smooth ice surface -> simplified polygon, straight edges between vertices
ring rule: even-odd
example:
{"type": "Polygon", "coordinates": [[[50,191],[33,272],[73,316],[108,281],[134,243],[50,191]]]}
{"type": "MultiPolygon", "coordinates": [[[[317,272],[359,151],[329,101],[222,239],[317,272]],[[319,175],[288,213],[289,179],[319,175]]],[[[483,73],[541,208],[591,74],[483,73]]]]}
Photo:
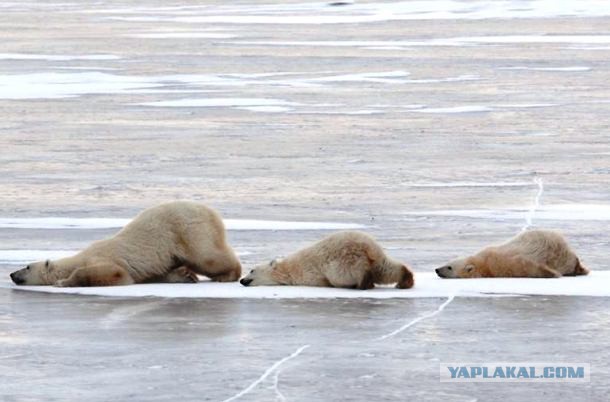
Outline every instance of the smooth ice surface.
{"type": "MultiPolygon", "coordinates": [[[[0,218],[0,228],[23,229],[97,229],[120,228],[128,224],[132,219],[93,218],[40,217],[42,218],[0,218]]],[[[304,230],[353,229],[364,228],[364,225],[348,223],[322,222],[273,221],[269,220],[235,219],[223,219],[225,226],[228,230],[304,230]]]]}
{"type": "Polygon", "coordinates": [[[131,399],[141,401],[174,400],[178,395],[181,401],[223,401],[241,395],[237,401],[321,401],[338,402],[347,400],[380,401],[409,400],[437,402],[466,402],[476,400],[531,401],[534,394],[537,401],[606,401],[608,360],[604,351],[610,347],[608,337],[600,336],[607,326],[608,299],[548,297],[391,299],[285,300],[110,298],[3,290],[0,294],[0,315],[3,319],[1,367],[4,371],[0,395],[5,400],[31,400],[40,401],[77,399],[95,402],[131,399]],[[591,383],[555,383],[499,384],[439,383],[439,362],[469,362],[485,361],[496,362],[589,362],[592,368],[591,383]]]}
{"type": "Polygon", "coordinates": [[[78,288],[61,288],[49,286],[18,286],[0,282],[0,287],[16,289],[27,291],[123,297],[145,297],[152,296],[172,298],[288,298],[368,298],[377,299],[465,296],[472,297],[486,297],[502,295],[541,295],[610,297],[610,271],[595,271],[586,276],[564,277],[555,279],[523,278],[446,279],[439,278],[436,274],[428,272],[415,272],[416,284],[414,288],[405,290],[380,285],[374,289],[365,291],[346,289],[288,286],[275,286],[245,287],[237,283],[215,283],[206,281],[195,284],[148,284],[112,287],[78,288]]]}

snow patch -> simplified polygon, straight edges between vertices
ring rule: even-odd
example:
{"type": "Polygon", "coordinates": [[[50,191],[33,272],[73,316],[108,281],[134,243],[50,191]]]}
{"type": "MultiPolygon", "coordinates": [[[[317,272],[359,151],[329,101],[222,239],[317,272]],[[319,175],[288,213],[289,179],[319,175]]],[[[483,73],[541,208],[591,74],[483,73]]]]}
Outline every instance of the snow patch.
{"type": "Polygon", "coordinates": [[[485,297],[523,295],[553,295],[610,297],[610,271],[593,271],[587,276],[552,278],[494,278],[472,279],[443,279],[431,272],[415,272],[415,288],[403,290],[387,286],[379,286],[374,289],[366,291],[347,289],[289,286],[245,287],[236,282],[228,283],[217,283],[206,281],[195,284],[145,284],[111,287],[60,288],[50,286],[18,286],[8,283],[0,283],[0,288],[28,291],[106,296],[111,297],[148,297],[152,296],[170,298],[229,298],[252,299],[319,299],[366,298],[371,299],[461,297],[485,297]]]}
{"type": "Polygon", "coordinates": [[[426,183],[402,183],[400,184],[407,187],[436,188],[446,188],[479,187],[521,187],[530,186],[532,182],[430,182],[426,183]]]}
{"type": "Polygon", "coordinates": [[[191,38],[195,39],[230,39],[238,37],[237,35],[221,33],[207,32],[159,32],[155,33],[145,33],[124,35],[127,37],[137,38],[154,39],[187,39],[191,38]]]}
{"type": "MultiPolygon", "coordinates": [[[[288,46],[313,47],[355,47],[376,50],[398,50],[411,47],[467,47],[484,45],[519,44],[579,44],[590,45],[610,43],[610,35],[491,35],[487,36],[457,37],[406,40],[379,40],[375,41],[357,40],[331,41],[249,41],[227,42],[227,44],[238,45],[288,46]]],[[[566,67],[550,67],[553,69],[558,68],[563,69],[558,71],[587,71],[579,69],[590,67],[577,66],[567,67],[579,70],[562,70],[566,67]]]]}
{"type": "Polygon", "coordinates": [[[105,54],[79,55],[55,55],[15,53],[0,53],[0,60],[34,60],[57,61],[64,61],[87,60],[94,60],[98,61],[103,60],[118,60],[121,58],[115,55],[105,54]]]}
{"type": "Polygon", "coordinates": [[[163,85],[142,77],[122,76],[98,72],[61,73],[51,72],[44,73],[0,75],[0,99],[10,99],[65,98],[88,94],[115,94],[126,93],[130,90],[159,87],[163,85]]]}
{"type": "MultiPolygon", "coordinates": [[[[542,220],[571,221],[610,221],[610,204],[560,204],[540,206],[536,211],[536,220],[542,220]]],[[[517,220],[523,220],[523,214],[528,211],[520,207],[513,209],[504,209],[500,210],[494,209],[437,210],[408,211],[403,214],[411,216],[442,216],[472,218],[496,220],[496,221],[517,220]]]]}
{"type": "Polygon", "coordinates": [[[598,0],[565,0],[561,1],[539,0],[528,1],[524,6],[523,1],[516,0],[496,1],[478,0],[472,1],[446,0],[428,1],[417,0],[413,1],[353,3],[346,7],[329,7],[327,2],[263,4],[256,7],[246,4],[241,5],[228,3],[213,9],[207,8],[174,10],[158,8],[153,12],[151,7],[135,7],[119,9],[89,9],[82,12],[109,14],[124,14],[108,18],[130,21],[167,21],[206,24],[213,23],[236,24],[346,24],[391,21],[426,20],[448,20],[504,19],[523,18],[578,17],[596,17],[610,15],[610,3],[598,0]],[[155,15],[137,15],[151,13],[155,15]]]}
{"type": "Polygon", "coordinates": [[[575,72],[590,71],[592,67],[582,66],[555,67],[535,67],[517,66],[512,67],[502,67],[498,69],[503,70],[515,70],[538,71],[545,71],[566,72],[575,72]]]}
{"type": "Polygon", "coordinates": [[[432,108],[414,109],[410,112],[419,113],[442,114],[450,114],[473,113],[478,113],[494,111],[491,107],[474,105],[472,106],[460,106],[441,108],[432,108]]]}
{"type": "Polygon", "coordinates": [[[236,107],[236,109],[256,112],[273,113],[278,113],[287,112],[292,110],[294,109],[282,106],[249,106],[247,107],[236,107]]]}
{"type": "Polygon", "coordinates": [[[245,106],[249,107],[268,106],[283,106],[298,105],[295,103],[279,99],[263,98],[197,98],[193,99],[186,99],[140,103],[140,105],[160,107],[230,107],[245,106]]]}

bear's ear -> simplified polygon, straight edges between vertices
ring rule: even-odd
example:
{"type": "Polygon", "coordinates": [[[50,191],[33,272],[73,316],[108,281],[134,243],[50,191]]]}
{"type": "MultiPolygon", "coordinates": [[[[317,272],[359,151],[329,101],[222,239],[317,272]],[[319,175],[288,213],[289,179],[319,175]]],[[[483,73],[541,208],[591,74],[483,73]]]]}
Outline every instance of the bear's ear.
{"type": "Polygon", "coordinates": [[[270,266],[271,268],[275,268],[277,264],[277,258],[270,261],[270,266]]]}
{"type": "Polygon", "coordinates": [[[473,264],[469,264],[464,267],[464,271],[468,273],[474,270],[475,266],[473,264]]]}
{"type": "Polygon", "coordinates": [[[46,260],[45,265],[46,268],[49,268],[50,262],[49,260],[46,260]]]}

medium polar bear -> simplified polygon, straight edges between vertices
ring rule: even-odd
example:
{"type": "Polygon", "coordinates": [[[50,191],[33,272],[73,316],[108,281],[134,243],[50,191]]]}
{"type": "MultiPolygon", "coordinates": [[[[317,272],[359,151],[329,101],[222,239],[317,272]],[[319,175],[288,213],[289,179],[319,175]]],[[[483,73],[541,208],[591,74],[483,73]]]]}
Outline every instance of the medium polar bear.
{"type": "Polygon", "coordinates": [[[301,250],[281,260],[274,260],[269,263],[255,267],[248,275],[241,279],[240,283],[245,286],[286,285],[297,285],[365,289],[371,289],[376,284],[384,284],[397,283],[396,287],[403,289],[413,287],[414,283],[413,274],[407,266],[388,257],[372,237],[364,233],[355,231],[346,231],[332,234],[311,246],[301,250]]]}
{"type": "Polygon", "coordinates": [[[221,218],[217,212],[201,204],[185,201],[177,201],[164,204],[145,210],[113,237],[96,242],[74,256],[53,261],[37,262],[10,274],[12,280],[18,285],[52,285],[69,287],[78,286],[106,286],[150,282],[197,282],[197,274],[208,276],[215,282],[237,281],[241,275],[241,265],[233,250],[226,242],[225,229],[221,218]]]}
{"type": "Polygon", "coordinates": [[[590,271],[581,265],[579,260],[562,235],[556,232],[545,230],[531,230],[520,234],[503,244],[486,248],[475,255],[455,260],[440,268],[436,269],[436,273],[443,278],[513,277],[525,277],[554,278],[564,276],[587,275],[590,271]]]}

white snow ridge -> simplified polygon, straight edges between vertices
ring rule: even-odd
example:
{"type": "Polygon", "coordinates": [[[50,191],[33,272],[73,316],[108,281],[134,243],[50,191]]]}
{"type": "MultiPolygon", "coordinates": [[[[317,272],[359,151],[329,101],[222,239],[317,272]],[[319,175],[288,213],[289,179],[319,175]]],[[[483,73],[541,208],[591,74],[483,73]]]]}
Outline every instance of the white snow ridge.
{"type": "Polygon", "coordinates": [[[119,297],[142,297],[189,298],[282,299],[352,299],[365,298],[370,299],[462,297],[484,297],[538,295],[587,296],[606,297],[610,296],[610,271],[592,271],[589,275],[548,279],[544,278],[492,278],[470,279],[442,279],[432,272],[415,272],[415,286],[411,289],[398,289],[388,286],[378,286],[374,289],[365,291],[349,289],[293,286],[273,286],[245,287],[236,282],[222,283],[203,281],[196,284],[142,284],[126,286],[106,287],[61,288],[50,286],[18,286],[5,282],[0,282],[0,288],[8,288],[18,290],[54,293],[62,293],[119,297]]]}

